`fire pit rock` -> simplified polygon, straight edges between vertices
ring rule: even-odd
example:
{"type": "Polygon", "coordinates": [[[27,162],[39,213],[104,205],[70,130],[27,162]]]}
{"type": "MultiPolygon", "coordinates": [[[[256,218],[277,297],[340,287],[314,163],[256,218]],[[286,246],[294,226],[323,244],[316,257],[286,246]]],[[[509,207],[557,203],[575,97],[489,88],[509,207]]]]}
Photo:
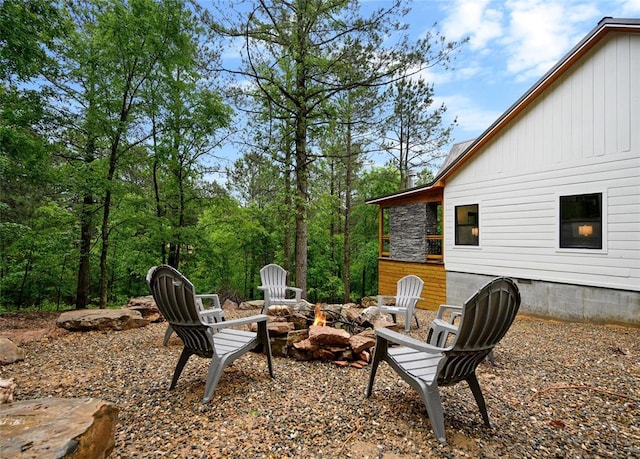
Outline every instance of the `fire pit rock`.
{"type": "Polygon", "coordinates": [[[268,311],[269,319],[268,327],[273,355],[293,358],[302,361],[317,359],[332,360],[339,366],[348,366],[363,368],[370,360],[370,350],[375,344],[375,327],[397,328],[396,324],[386,320],[377,307],[360,308],[357,304],[312,304],[302,302],[295,306],[277,305],[270,307],[268,311]]]}

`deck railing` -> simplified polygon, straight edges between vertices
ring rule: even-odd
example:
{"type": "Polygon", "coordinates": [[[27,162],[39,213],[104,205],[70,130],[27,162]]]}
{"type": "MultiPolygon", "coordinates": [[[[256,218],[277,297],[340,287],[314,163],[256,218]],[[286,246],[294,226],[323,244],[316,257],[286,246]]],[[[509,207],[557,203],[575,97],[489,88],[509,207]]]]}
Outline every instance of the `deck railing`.
{"type": "Polygon", "coordinates": [[[436,260],[440,261],[443,260],[443,249],[442,251],[443,244],[443,235],[426,235],[427,245],[427,260],[436,260]]]}
{"type": "MultiPolygon", "coordinates": [[[[443,261],[443,235],[428,235],[425,236],[427,243],[427,250],[426,261],[443,261]]],[[[390,258],[390,236],[382,236],[381,240],[382,242],[382,246],[380,252],[380,256],[383,258],[390,258]]]]}

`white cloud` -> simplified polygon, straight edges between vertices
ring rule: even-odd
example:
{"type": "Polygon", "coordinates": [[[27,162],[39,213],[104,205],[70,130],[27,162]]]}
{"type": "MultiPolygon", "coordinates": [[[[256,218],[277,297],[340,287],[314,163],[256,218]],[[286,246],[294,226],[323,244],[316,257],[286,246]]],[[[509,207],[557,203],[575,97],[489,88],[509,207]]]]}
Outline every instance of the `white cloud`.
{"type": "Polygon", "coordinates": [[[628,0],[622,2],[621,15],[627,17],[636,16],[640,14],[640,0],[628,0]]]}
{"type": "Polygon", "coordinates": [[[462,138],[456,138],[456,142],[467,140],[472,137],[476,137],[490,126],[503,113],[499,111],[487,109],[479,106],[477,102],[462,94],[455,94],[448,96],[434,98],[434,107],[444,103],[447,108],[446,116],[448,119],[445,124],[451,122],[457,117],[458,127],[454,130],[458,133],[456,137],[462,136],[462,138]]]}
{"type": "Polygon", "coordinates": [[[490,0],[455,0],[452,5],[446,8],[447,16],[442,22],[443,32],[446,37],[455,40],[459,40],[468,36],[470,38],[469,43],[470,48],[475,51],[481,50],[486,47],[490,41],[500,36],[502,32],[502,12],[497,9],[490,7],[490,0]]]}
{"type": "Polygon", "coordinates": [[[517,75],[517,79],[524,80],[540,76],[552,67],[583,35],[581,26],[587,21],[595,23],[600,13],[593,3],[559,2],[552,0],[514,0],[505,3],[505,7],[509,9],[508,16],[509,23],[505,35],[501,40],[509,56],[507,62],[507,72],[517,75]]]}
{"type": "MultiPolygon", "coordinates": [[[[467,36],[470,38],[468,49],[471,59],[493,60],[499,62],[495,57],[500,56],[505,65],[504,69],[508,74],[516,75],[516,80],[523,81],[534,79],[541,76],[548,70],[574,45],[584,36],[585,25],[588,31],[606,14],[611,15],[615,12],[604,13],[599,10],[597,0],[502,0],[456,0],[452,3],[442,7],[446,15],[442,22],[443,32],[447,38],[459,40],[467,36]]],[[[636,8],[640,9],[640,0],[627,0],[623,5],[621,1],[617,6],[633,14],[636,8]]],[[[469,68],[477,65],[468,60],[469,68]]],[[[494,72],[501,68],[494,68],[494,72]]]]}

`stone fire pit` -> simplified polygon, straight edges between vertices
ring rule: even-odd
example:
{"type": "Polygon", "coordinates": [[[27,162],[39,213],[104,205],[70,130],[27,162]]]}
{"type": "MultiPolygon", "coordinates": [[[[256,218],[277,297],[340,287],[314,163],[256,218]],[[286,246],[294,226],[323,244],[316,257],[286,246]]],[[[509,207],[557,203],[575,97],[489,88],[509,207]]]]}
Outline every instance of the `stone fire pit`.
{"type": "Polygon", "coordinates": [[[268,325],[273,355],[292,358],[303,361],[317,359],[334,361],[338,366],[348,366],[363,368],[371,359],[370,350],[375,344],[374,327],[397,328],[396,324],[393,323],[375,307],[361,308],[354,304],[340,305],[317,304],[312,306],[304,301],[295,306],[272,305],[267,312],[270,318],[268,325]],[[318,321],[325,324],[317,324],[318,321]]]}

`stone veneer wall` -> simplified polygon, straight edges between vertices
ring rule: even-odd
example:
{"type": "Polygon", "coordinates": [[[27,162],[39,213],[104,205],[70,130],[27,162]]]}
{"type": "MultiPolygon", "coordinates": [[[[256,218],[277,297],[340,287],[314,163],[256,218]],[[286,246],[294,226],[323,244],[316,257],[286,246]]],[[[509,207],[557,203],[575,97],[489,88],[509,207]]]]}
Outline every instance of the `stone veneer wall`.
{"type": "Polygon", "coordinates": [[[425,262],[427,251],[427,245],[425,236],[427,233],[427,218],[426,205],[422,203],[400,206],[390,208],[390,258],[395,260],[425,262]]]}

